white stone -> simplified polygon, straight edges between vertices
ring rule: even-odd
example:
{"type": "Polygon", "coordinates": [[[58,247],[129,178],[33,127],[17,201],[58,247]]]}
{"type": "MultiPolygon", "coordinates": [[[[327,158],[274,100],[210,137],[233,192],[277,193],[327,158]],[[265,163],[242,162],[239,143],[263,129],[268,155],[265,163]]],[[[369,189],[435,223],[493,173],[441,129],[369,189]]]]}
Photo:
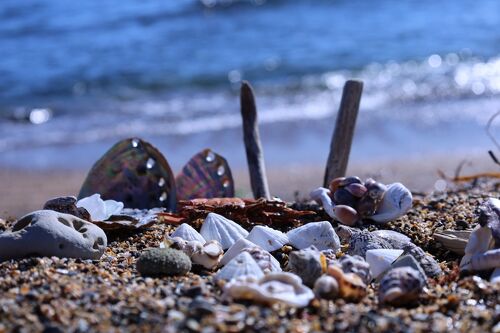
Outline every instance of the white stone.
{"type": "Polygon", "coordinates": [[[408,212],[412,207],[412,195],[410,190],[400,183],[394,183],[387,186],[387,190],[381,203],[379,208],[377,210],[375,215],[368,217],[372,220],[378,223],[385,223],[396,219],[402,216],[408,212]]]}
{"type": "Polygon", "coordinates": [[[0,261],[15,259],[31,256],[50,256],[98,260],[105,251],[107,244],[107,238],[103,230],[97,226],[91,223],[71,215],[48,210],[41,210],[29,214],[18,220],[11,231],[0,234],[0,261]]]}
{"type": "Polygon", "coordinates": [[[300,227],[293,229],[287,233],[288,238],[291,245],[298,249],[304,249],[314,245],[320,251],[331,249],[337,252],[340,248],[340,240],[329,221],[323,221],[321,222],[314,222],[308,223],[300,227]]]}
{"type": "Polygon", "coordinates": [[[254,226],[247,237],[248,240],[254,243],[259,246],[263,249],[270,252],[274,251],[281,248],[281,247],[289,242],[288,237],[283,232],[271,228],[266,226],[254,226]]]}

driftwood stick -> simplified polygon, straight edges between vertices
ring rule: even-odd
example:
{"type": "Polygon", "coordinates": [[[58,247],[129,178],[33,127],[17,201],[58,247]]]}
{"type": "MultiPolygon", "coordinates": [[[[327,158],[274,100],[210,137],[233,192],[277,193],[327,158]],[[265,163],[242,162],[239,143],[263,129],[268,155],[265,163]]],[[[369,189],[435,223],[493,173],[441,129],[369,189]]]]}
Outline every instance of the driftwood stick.
{"type": "Polygon", "coordinates": [[[241,106],[241,112],[243,123],[243,130],[244,140],[252,190],[255,199],[262,198],[270,199],[270,195],[265,168],[263,152],[260,139],[257,120],[257,112],[254,95],[251,87],[249,83],[243,80],[241,88],[240,100],[241,106]]]}
{"type": "Polygon", "coordinates": [[[363,85],[363,81],[349,80],[344,85],[342,97],[340,106],[336,121],[335,129],[332,137],[329,154],[326,167],[324,179],[324,186],[328,188],[329,183],[333,178],[344,176],[346,171],[351,148],[352,141],[362,93],[363,85]]]}

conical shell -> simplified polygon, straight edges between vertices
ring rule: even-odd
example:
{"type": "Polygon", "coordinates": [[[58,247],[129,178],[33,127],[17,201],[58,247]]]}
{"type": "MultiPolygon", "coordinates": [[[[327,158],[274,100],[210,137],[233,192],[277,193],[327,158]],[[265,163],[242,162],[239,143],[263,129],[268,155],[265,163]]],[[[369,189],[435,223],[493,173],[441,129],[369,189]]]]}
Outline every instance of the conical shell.
{"type": "Polygon", "coordinates": [[[248,275],[254,277],[258,279],[264,276],[264,274],[262,270],[257,263],[253,258],[248,252],[243,252],[234,258],[226,265],[218,271],[214,278],[217,281],[221,280],[225,280],[229,281],[240,276],[248,275]]]}
{"type": "Polygon", "coordinates": [[[248,248],[252,248],[256,246],[257,245],[244,238],[240,238],[242,239],[237,240],[225,253],[220,262],[220,265],[224,266],[228,263],[245,249],[248,248]]]}
{"type": "Polygon", "coordinates": [[[223,249],[227,249],[233,245],[238,239],[248,237],[248,232],[235,222],[228,219],[218,214],[214,213],[209,213],[204,222],[200,231],[200,233],[206,241],[212,240],[216,240],[222,245],[223,249]]]}
{"type": "Polygon", "coordinates": [[[288,243],[288,239],[287,235],[280,231],[271,228],[266,226],[255,226],[250,232],[247,239],[260,247],[265,250],[271,252],[281,248],[284,245],[288,243]]]}
{"type": "Polygon", "coordinates": [[[203,244],[206,242],[202,235],[199,233],[187,223],[182,223],[171,235],[170,233],[170,238],[177,237],[179,237],[187,241],[197,241],[203,244]]]}
{"type": "Polygon", "coordinates": [[[404,252],[403,250],[391,249],[375,249],[366,251],[366,260],[370,266],[370,270],[374,278],[376,278],[385,271],[390,268],[391,264],[404,252]]]}
{"type": "Polygon", "coordinates": [[[321,222],[312,222],[292,230],[287,233],[288,238],[291,245],[298,249],[303,249],[314,245],[319,251],[330,249],[337,251],[340,249],[340,241],[331,224],[327,221],[323,221],[321,222]]]}
{"type": "Polygon", "coordinates": [[[393,183],[388,186],[383,199],[375,214],[369,217],[376,222],[381,223],[385,223],[398,218],[402,216],[411,209],[412,205],[412,196],[411,192],[405,186],[400,183],[393,183]]]}

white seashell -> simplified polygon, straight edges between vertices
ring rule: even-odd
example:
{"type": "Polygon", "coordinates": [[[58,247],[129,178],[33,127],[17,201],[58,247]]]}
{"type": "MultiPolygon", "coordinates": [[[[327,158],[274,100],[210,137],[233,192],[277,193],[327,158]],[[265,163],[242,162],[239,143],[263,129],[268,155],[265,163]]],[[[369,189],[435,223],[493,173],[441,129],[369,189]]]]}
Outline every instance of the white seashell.
{"type": "Polygon", "coordinates": [[[179,250],[183,252],[190,257],[196,252],[201,250],[203,247],[204,241],[203,243],[196,241],[186,241],[185,239],[178,237],[175,237],[171,238],[164,239],[163,246],[160,245],[160,248],[171,248],[179,250]]]}
{"type": "Polygon", "coordinates": [[[225,265],[238,255],[245,249],[248,248],[252,248],[256,246],[256,245],[245,238],[241,238],[232,245],[226,252],[222,258],[220,262],[220,265],[224,266],[225,265]]]}
{"type": "Polygon", "coordinates": [[[275,272],[281,272],[282,270],[278,261],[267,251],[257,246],[252,247],[254,248],[246,248],[242,251],[248,252],[253,258],[257,263],[264,273],[275,272]]]}
{"type": "Polygon", "coordinates": [[[203,244],[206,242],[202,235],[199,233],[187,223],[183,223],[178,227],[176,229],[169,237],[173,238],[174,237],[179,237],[187,241],[197,241],[203,244]]]}
{"type": "Polygon", "coordinates": [[[217,272],[214,278],[217,281],[221,280],[225,280],[229,281],[240,276],[248,275],[259,278],[265,275],[262,270],[258,264],[248,252],[242,252],[217,272]]]}
{"type": "Polygon", "coordinates": [[[299,277],[291,273],[280,272],[282,273],[271,273],[257,280],[251,276],[247,276],[236,279],[228,283],[224,287],[224,297],[232,299],[242,299],[251,300],[260,303],[270,304],[282,302],[291,306],[300,307],[304,307],[308,305],[310,301],[314,298],[314,294],[311,289],[303,285],[299,277]]]}
{"type": "Polygon", "coordinates": [[[401,233],[391,230],[376,230],[371,232],[373,234],[379,237],[383,238],[387,240],[394,240],[399,242],[403,244],[410,243],[411,239],[407,236],[401,233]]]}
{"type": "Polygon", "coordinates": [[[472,271],[474,270],[471,265],[471,259],[476,255],[481,254],[492,248],[493,248],[494,242],[492,235],[491,229],[486,226],[482,227],[478,225],[472,232],[470,236],[464,251],[466,253],[461,260],[460,265],[460,271],[472,271]]]}
{"type": "Polygon", "coordinates": [[[327,221],[323,221],[321,222],[311,222],[292,230],[287,233],[288,238],[291,245],[298,249],[303,249],[314,245],[319,251],[330,249],[337,251],[340,249],[340,241],[331,224],[327,221]]]}
{"type": "Polygon", "coordinates": [[[366,260],[370,266],[370,270],[373,277],[376,278],[381,274],[391,267],[391,264],[405,251],[394,249],[374,249],[366,251],[366,260]]]}
{"type": "Polygon", "coordinates": [[[387,190],[384,195],[384,197],[375,215],[369,217],[374,221],[380,223],[385,223],[391,221],[400,217],[407,213],[411,209],[412,205],[412,196],[411,191],[406,188],[403,184],[399,183],[394,183],[387,186],[387,190]]]}
{"type": "Polygon", "coordinates": [[[311,198],[319,203],[320,202],[323,207],[323,208],[327,214],[331,217],[335,219],[337,219],[335,214],[334,211],[334,205],[331,198],[329,194],[331,190],[321,187],[319,187],[311,192],[310,195],[311,198]]]}
{"type": "MultiPolygon", "coordinates": [[[[224,253],[223,249],[219,242],[214,240],[205,243],[204,245],[196,248],[191,257],[192,262],[203,266],[208,269],[213,269],[217,267],[224,253]]],[[[201,245],[202,244],[196,241],[196,242],[201,245]]]]}
{"type": "Polygon", "coordinates": [[[200,231],[200,233],[206,241],[216,240],[222,245],[223,249],[227,249],[233,245],[238,239],[248,237],[248,232],[235,222],[228,219],[218,214],[214,213],[209,213],[204,222],[200,231]]]}
{"type": "Polygon", "coordinates": [[[83,198],[76,202],[76,206],[85,208],[89,213],[93,221],[103,221],[107,220],[111,216],[120,213],[124,207],[124,203],[113,200],[102,200],[100,194],[96,193],[88,197],[83,198]]]}
{"type": "Polygon", "coordinates": [[[500,266],[500,249],[493,249],[487,251],[483,253],[476,254],[472,257],[470,261],[470,265],[473,271],[477,271],[484,270],[499,268],[500,266]]]}
{"type": "Polygon", "coordinates": [[[490,282],[493,283],[500,283],[500,266],[493,271],[493,272],[490,278],[490,282]]]}
{"type": "Polygon", "coordinates": [[[250,232],[246,239],[261,247],[263,249],[270,252],[274,251],[281,248],[284,245],[288,243],[288,237],[283,232],[271,228],[266,226],[255,226],[250,232]]]}

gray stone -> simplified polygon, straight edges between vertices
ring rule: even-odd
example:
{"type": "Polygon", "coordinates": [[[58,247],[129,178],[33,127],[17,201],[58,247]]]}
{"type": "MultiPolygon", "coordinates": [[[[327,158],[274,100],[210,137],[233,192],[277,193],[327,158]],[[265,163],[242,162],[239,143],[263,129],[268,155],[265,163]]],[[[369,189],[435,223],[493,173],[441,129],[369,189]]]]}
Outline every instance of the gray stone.
{"type": "Polygon", "coordinates": [[[0,261],[36,256],[50,256],[87,259],[99,259],[105,251],[107,244],[107,238],[103,230],[97,226],[84,220],[71,215],[57,212],[50,210],[41,210],[29,214],[19,219],[13,227],[11,231],[5,232],[0,234],[0,261]]]}
{"type": "Polygon", "coordinates": [[[377,279],[377,283],[378,282],[382,279],[386,272],[394,268],[403,267],[410,267],[414,269],[420,273],[423,281],[426,281],[427,279],[426,273],[418,263],[414,257],[410,255],[402,255],[404,256],[400,256],[397,260],[393,262],[388,270],[380,275],[377,279]]]}

